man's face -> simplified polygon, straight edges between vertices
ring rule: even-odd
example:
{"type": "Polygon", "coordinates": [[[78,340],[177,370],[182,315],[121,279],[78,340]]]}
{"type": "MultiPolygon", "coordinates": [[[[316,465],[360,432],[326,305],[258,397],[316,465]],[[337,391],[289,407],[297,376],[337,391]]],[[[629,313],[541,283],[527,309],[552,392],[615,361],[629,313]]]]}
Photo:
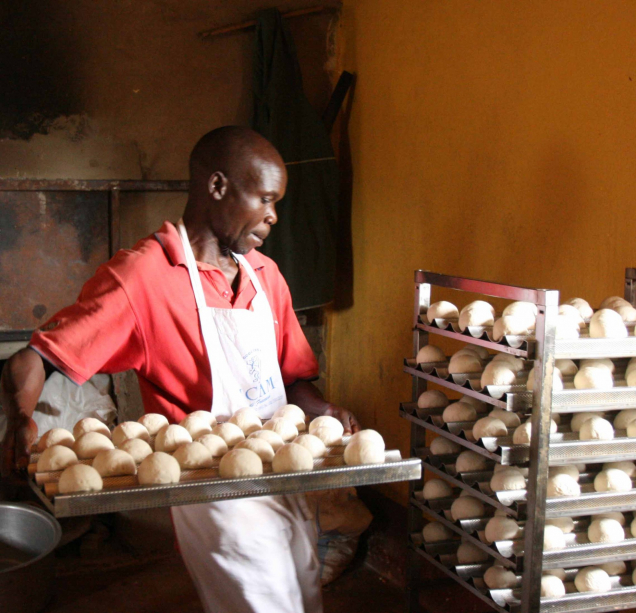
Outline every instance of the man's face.
{"type": "Polygon", "coordinates": [[[271,161],[255,160],[241,182],[228,181],[227,192],[221,200],[215,202],[211,210],[211,224],[222,248],[228,248],[235,253],[246,254],[254,248],[261,246],[271,230],[271,226],[277,222],[275,207],[276,203],[283,198],[286,189],[287,175],[284,166],[278,162],[271,161]]]}

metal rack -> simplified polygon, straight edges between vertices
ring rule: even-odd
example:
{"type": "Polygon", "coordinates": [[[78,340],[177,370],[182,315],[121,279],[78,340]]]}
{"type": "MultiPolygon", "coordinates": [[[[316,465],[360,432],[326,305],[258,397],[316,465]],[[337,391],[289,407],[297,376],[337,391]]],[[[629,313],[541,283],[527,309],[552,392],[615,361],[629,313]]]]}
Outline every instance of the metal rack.
{"type": "MultiPolygon", "coordinates": [[[[448,483],[455,492],[466,491],[486,505],[485,518],[453,521],[449,509],[455,497],[426,501],[417,495],[424,481],[409,483],[409,544],[408,611],[418,611],[419,560],[425,559],[498,611],[514,613],[564,613],[617,610],[636,606],[636,589],[629,575],[612,577],[613,589],[605,593],[578,593],[572,582],[578,568],[611,561],[636,559],[636,541],[627,530],[624,542],[608,545],[588,542],[586,516],[602,512],[636,510],[636,491],[595,493],[592,483],[598,463],[636,458],[636,440],[619,431],[611,441],[581,441],[566,423],[556,434],[549,434],[552,413],[560,413],[567,420],[569,413],[597,410],[615,411],[636,406],[636,390],[619,381],[612,391],[575,390],[567,380],[563,391],[552,392],[555,359],[623,358],[636,356],[636,336],[620,339],[592,339],[584,334],[576,340],[555,340],[559,297],[557,290],[530,289],[438,274],[420,270],[415,272],[415,296],[413,322],[413,356],[405,359],[403,371],[412,376],[412,401],[400,405],[400,416],[411,423],[411,455],[423,457],[425,469],[448,483]],[[536,304],[538,310],[535,334],[531,337],[507,337],[495,343],[489,329],[468,329],[462,333],[453,321],[429,321],[422,316],[430,306],[432,286],[536,304]],[[443,364],[417,365],[413,359],[432,334],[488,348],[491,353],[503,352],[535,362],[535,392],[526,392],[523,378],[511,387],[483,387],[472,375],[449,375],[443,364]],[[530,445],[514,445],[511,436],[486,438],[476,441],[472,436],[472,422],[443,423],[440,411],[417,409],[417,399],[429,383],[474,398],[490,406],[530,416],[533,434],[530,445]],[[442,436],[485,457],[492,469],[470,473],[457,473],[453,456],[432,456],[426,446],[426,431],[442,436]],[[581,496],[571,498],[546,498],[548,466],[585,462],[591,472],[581,474],[581,496]],[[527,490],[492,492],[488,484],[495,464],[527,466],[527,490]],[[484,531],[486,523],[496,510],[504,510],[522,526],[522,536],[513,541],[485,542],[484,531]],[[566,536],[566,549],[543,553],[543,532],[546,518],[567,517],[575,519],[575,530],[566,536]],[[542,569],[566,568],[566,595],[561,598],[540,598],[542,569]],[[484,571],[495,562],[517,573],[518,585],[512,589],[490,590],[482,579],[484,571]],[[420,534],[424,519],[440,522],[459,538],[427,545],[420,534]],[[468,541],[488,555],[487,563],[460,565],[455,554],[459,543],[468,541]]],[[[624,299],[636,304],[636,269],[626,269],[624,299]]]]}

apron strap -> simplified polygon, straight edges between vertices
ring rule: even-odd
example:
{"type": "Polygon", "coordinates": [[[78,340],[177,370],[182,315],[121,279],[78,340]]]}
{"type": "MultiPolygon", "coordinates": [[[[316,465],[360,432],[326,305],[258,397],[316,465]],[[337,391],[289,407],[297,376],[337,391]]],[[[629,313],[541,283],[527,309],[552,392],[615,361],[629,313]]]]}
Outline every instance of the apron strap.
{"type": "Polygon", "coordinates": [[[192,249],[188,238],[186,229],[182,219],[180,219],[177,225],[177,228],[181,237],[191,281],[195,297],[197,308],[200,309],[207,307],[200,277],[192,249]]]}

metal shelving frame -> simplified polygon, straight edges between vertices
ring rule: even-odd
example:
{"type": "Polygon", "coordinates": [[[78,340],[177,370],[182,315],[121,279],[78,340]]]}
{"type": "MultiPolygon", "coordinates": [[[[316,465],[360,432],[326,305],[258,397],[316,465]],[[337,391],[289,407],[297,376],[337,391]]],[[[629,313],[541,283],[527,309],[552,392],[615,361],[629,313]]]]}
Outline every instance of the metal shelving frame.
{"type": "MultiPolygon", "coordinates": [[[[592,463],[636,458],[636,439],[619,438],[609,441],[579,441],[567,433],[550,437],[549,430],[552,410],[556,413],[571,413],[596,409],[616,410],[636,405],[636,389],[618,387],[608,392],[569,390],[552,393],[552,384],[555,360],[565,358],[636,357],[636,336],[618,340],[581,338],[574,340],[555,340],[559,291],[525,288],[417,270],[415,274],[415,293],[413,323],[413,357],[428,341],[431,334],[486,347],[492,352],[502,352],[535,361],[535,391],[531,394],[514,389],[500,395],[490,394],[490,390],[475,391],[468,382],[458,382],[434,372],[425,372],[406,359],[403,372],[412,375],[412,402],[401,404],[400,415],[411,423],[411,455],[421,455],[426,449],[426,430],[432,431],[501,464],[528,464],[528,487],[518,499],[501,492],[491,498],[490,504],[496,508],[507,508],[509,513],[523,521],[523,552],[510,558],[521,578],[520,588],[508,602],[500,594],[511,590],[487,590],[478,575],[467,577],[460,567],[442,563],[436,552],[445,552],[444,559],[448,561],[448,552],[461,541],[451,541],[439,548],[423,545],[417,537],[423,517],[440,520],[464,540],[478,544],[475,534],[464,529],[470,522],[449,522],[443,511],[444,503],[429,506],[414,495],[423,486],[423,479],[409,483],[409,540],[410,554],[407,593],[408,613],[419,611],[418,593],[419,563],[424,558],[492,606],[493,610],[520,613],[557,613],[616,610],[618,604],[636,606],[636,591],[629,578],[616,582],[617,589],[605,594],[573,593],[562,599],[540,599],[541,568],[554,568],[558,564],[568,568],[568,582],[577,565],[585,566],[611,559],[631,559],[635,545],[627,541],[609,552],[607,546],[578,544],[558,552],[543,553],[543,534],[546,517],[581,516],[613,510],[636,510],[636,491],[597,493],[587,486],[579,498],[546,499],[548,466],[577,462],[592,463]],[[510,300],[532,302],[538,310],[535,338],[493,342],[486,333],[473,335],[455,331],[452,326],[440,327],[420,317],[430,307],[432,286],[510,300]],[[442,427],[435,416],[418,416],[415,411],[417,400],[430,381],[447,389],[474,397],[494,407],[530,412],[533,436],[529,446],[512,445],[510,437],[472,441],[462,428],[442,427]]],[[[625,276],[624,299],[636,305],[636,268],[627,268],[625,276]]],[[[457,488],[470,488],[464,481],[427,462],[425,468],[457,488]]],[[[480,546],[484,551],[499,552],[511,547],[512,541],[480,546]]],[[[502,562],[502,555],[494,555],[489,562],[502,562]]]]}

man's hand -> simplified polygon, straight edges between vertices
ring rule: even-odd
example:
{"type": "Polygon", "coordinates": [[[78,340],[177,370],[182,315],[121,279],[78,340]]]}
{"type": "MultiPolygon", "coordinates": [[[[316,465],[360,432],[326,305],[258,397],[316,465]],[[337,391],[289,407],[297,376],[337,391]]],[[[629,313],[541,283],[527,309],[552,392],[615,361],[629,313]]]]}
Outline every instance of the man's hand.
{"type": "Polygon", "coordinates": [[[13,470],[20,469],[26,469],[28,465],[32,446],[38,438],[38,429],[36,424],[33,419],[27,416],[19,415],[9,418],[5,435],[2,445],[2,462],[1,467],[2,477],[8,477],[13,470]]]}
{"type": "Polygon", "coordinates": [[[332,404],[325,412],[324,415],[329,415],[339,420],[344,425],[344,434],[352,434],[361,430],[360,424],[353,413],[341,407],[332,404]]]}

